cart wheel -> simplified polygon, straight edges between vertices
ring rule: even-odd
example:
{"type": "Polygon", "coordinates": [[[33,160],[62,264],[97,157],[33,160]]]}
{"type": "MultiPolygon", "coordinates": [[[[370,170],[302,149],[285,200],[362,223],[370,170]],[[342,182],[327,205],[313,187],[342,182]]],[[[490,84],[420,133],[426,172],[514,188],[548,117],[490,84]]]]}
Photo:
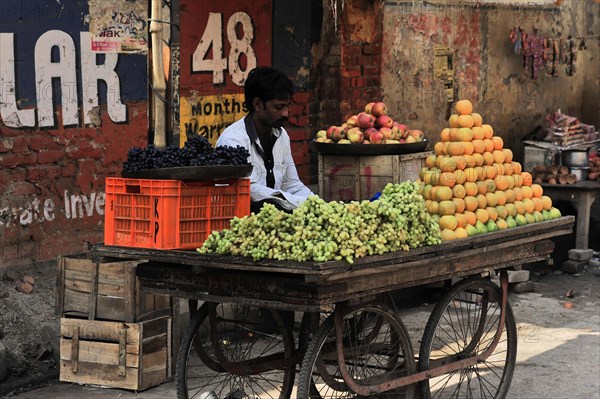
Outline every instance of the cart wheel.
{"type": "MultiPolygon", "coordinates": [[[[480,278],[473,278],[456,283],[436,305],[425,329],[419,352],[419,371],[433,369],[437,365],[470,357],[484,352],[492,342],[500,322],[502,292],[497,286],[488,280],[480,278]]],[[[438,377],[423,381],[419,385],[421,399],[440,398],[489,398],[500,399],[505,397],[510,385],[516,361],[517,335],[514,316],[508,302],[505,314],[504,330],[496,348],[486,360],[471,367],[464,368],[438,377]]]]}
{"type": "MultiPolygon", "coordinates": [[[[358,384],[367,385],[377,385],[382,382],[414,373],[416,367],[411,344],[405,326],[393,310],[386,306],[370,304],[365,306],[347,309],[344,314],[342,331],[345,351],[345,366],[358,384]]],[[[359,396],[351,392],[343,380],[337,360],[334,315],[330,315],[323,323],[310,341],[301,367],[298,388],[298,399],[354,398],[359,396]]],[[[413,399],[414,394],[414,385],[371,396],[377,398],[413,399]]]]}
{"type": "Polygon", "coordinates": [[[176,378],[178,399],[195,398],[206,392],[212,392],[219,398],[245,398],[288,399],[294,386],[295,368],[293,364],[282,365],[282,359],[292,357],[294,349],[294,339],[292,330],[286,327],[284,315],[280,312],[233,304],[204,303],[195,313],[182,340],[177,359],[176,378]],[[279,360],[278,366],[273,364],[279,360]]]}

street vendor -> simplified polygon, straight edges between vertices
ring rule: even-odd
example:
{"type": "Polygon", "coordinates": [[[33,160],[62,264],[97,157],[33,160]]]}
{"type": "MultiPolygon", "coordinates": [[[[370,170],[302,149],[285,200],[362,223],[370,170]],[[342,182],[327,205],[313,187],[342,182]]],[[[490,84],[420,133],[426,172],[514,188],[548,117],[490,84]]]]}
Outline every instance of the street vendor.
{"type": "Polygon", "coordinates": [[[227,127],[220,136],[216,146],[243,146],[250,152],[249,162],[254,166],[251,176],[251,211],[257,213],[264,203],[271,203],[281,210],[290,211],[296,208],[313,192],[300,181],[291,153],[290,138],[283,126],[288,119],[293,87],[292,83],[286,75],[271,67],[257,67],[249,73],[244,87],[245,101],[249,114],[227,127]]]}

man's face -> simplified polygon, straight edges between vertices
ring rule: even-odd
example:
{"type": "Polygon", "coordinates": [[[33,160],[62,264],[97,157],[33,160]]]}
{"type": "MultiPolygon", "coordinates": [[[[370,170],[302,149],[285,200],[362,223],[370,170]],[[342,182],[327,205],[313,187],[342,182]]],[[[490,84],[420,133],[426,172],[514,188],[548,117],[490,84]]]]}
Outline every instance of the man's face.
{"type": "Polygon", "coordinates": [[[257,115],[265,124],[275,128],[280,128],[289,120],[289,106],[291,102],[289,99],[283,100],[269,100],[265,103],[257,99],[260,104],[261,105],[255,106],[255,111],[257,115]]]}

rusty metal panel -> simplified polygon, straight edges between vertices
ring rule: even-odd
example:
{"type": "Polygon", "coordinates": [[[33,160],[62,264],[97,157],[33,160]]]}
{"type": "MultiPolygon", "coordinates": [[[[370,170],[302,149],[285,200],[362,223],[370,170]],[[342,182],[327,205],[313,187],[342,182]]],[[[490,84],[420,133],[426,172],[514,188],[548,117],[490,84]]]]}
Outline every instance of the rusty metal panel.
{"type": "Polygon", "coordinates": [[[188,134],[202,134],[214,143],[223,129],[228,125],[243,116],[247,111],[243,102],[243,86],[248,72],[255,66],[272,65],[272,0],[247,0],[233,1],[209,0],[200,2],[195,0],[182,0],[180,10],[181,46],[181,61],[180,80],[181,94],[180,115],[181,119],[180,142],[185,143],[188,134]]]}

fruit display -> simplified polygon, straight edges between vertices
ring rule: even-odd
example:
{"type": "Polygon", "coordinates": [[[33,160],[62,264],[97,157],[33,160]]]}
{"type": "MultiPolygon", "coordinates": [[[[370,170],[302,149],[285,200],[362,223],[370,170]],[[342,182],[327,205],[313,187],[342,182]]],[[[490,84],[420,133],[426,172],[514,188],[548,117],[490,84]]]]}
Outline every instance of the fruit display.
{"type": "Polygon", "coordinates": [[[338,126],[334,125],[326,129],[319,130],[316,135],[315,141],[321,143],[354,144],[397,144],[421,142],[425,140],[424,134],[421,130],[415,129],[411,129],[405,124],[396,121],[388,114],[387,105],[383,102],[371,102],[365,106],[364,111],[349,117],[345,122],[338,126]]]}
{"type": "Polygon", "coordinates": [[[513,161],[513,154],[511,150],[504,147],[503,138],[494,134],[492,126],[484,123],[481,115],[473,111],[473,106],[469,100],[459,100],[455,106],[456,113],[449,117],[449,127],[443,129],[440,134],[440,141],[434,145],[434,154],[426,158],[425,165],[420,172],[420,191],[425,199],[426,209],[440,225],[443,240],[447,241],[560,217],[560,211],[554,207],[550,198],[544,195],[541,185],[534,183],[531,174],[523,171],[520,163],[513,161]]]}
{"type": "Polygon", "coordinates": [[[596,155],[590,158],[589,161],[589,171],[587,175],[587,179],[592,181],[597,180],[595,181],[600,181],[600,156],[596,154],[596,155]]]}
{"type": "Polygon", "coordinates": [[[214,148],[204,136],[196,135],[188,138],[183,147],[169,146],[162,149],[157,148],[152,145],[145,148],[132,147],[128,152],[127,159],[124,163],[123,167],[123,171],[128,172],[137,172],[143,170],[148,170],[162,168],[193,166],[228,165],[249,165],[248,159],[250,154],[247,149],[241,146],[232,147],[228,146],[222,146],[214,148]]]}
{"type": "Polygon", "coordinates": [[[419,187],[416,182],[406,182],[386,185],[380,197],[372,201],[367,200],[345,203],[337,201],[327,202],[317,196],[311,196],[290,214],[277,210],[272,204],[265,204],[258,213],[232,220],[229,229],[212,233],[197,252],[247,256],[256,260],[265,258],[278,260],[311,261],[321,262],[344,259],[350,263],[355,259],[364,256],[414,248],[441,243],[441,234],[439,226],[425,209],[424,199],[419,193],[419,187]]]}

